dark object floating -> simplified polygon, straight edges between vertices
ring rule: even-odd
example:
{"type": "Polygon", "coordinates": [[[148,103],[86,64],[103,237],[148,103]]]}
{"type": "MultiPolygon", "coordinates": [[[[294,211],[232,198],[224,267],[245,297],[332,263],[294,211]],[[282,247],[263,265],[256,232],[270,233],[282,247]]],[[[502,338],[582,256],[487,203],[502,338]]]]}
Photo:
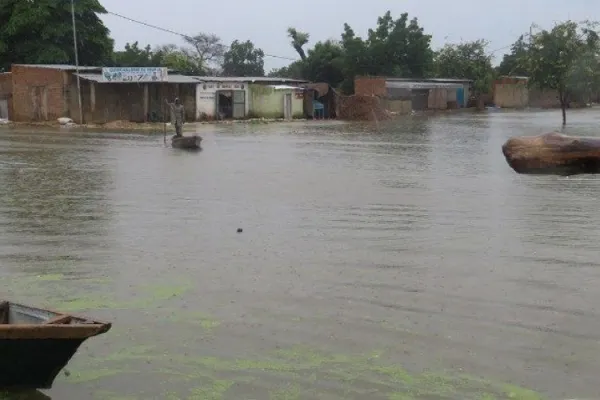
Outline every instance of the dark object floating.
{"type": "Polygon", "coordinates": [[[175,135],[171,138],[172,147],[175,148],[193,150],[197,150],[201,149],[202,137],[197,135],[191,136],[184,136],[178,137],[175,135]]]}
{"type": "Polygon", "coordinates": [[[600,173],[600,138],[571,137],[554,132],[541,135],[528,137],[512,137],[502,147],[502,151],[510,167],[518,173],[523,174],[569,175],[586,174],[595,174],[600,173]]]}
{"type": "Polygon", "coordinates": [[[237,231],[237,233],[242,233],[243,231],[243,229],[242,228],[238,228],[237,231]]]}
{"type": "Polygon", "coordinates": [[[59,373],[67,364],[82,343],[88,338],[105,333],[111,328],[111,324],[89,320],[81,317],[76,317],[47,310],[4,301],[0,305],[0,389],[20,390],[29,389],[51,389],[54,380],[59,373]]]}

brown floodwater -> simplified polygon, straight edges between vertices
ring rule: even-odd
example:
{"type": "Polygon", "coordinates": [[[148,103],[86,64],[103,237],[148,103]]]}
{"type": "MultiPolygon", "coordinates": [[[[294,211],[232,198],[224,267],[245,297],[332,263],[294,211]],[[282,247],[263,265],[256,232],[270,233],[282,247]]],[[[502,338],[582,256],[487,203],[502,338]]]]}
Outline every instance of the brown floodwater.
{"type": "MultiPolygon", "coordinates": [[[[201,126],[204,150],[194,154],[165,147],[161,134],[79,133],[67,130],[49,132],[0,129],[0,294],[8,300],[73,312],[114,322],[110,333],[86,341],[50,390],[42,392],[53,399],[520,399],[593,397],[600,395],[600,257],[600,179],[595,176],[560,177],[519,176],[506,165],[500,147],[510,135],[533,135],[559,128],[559,111],[464,113],[358,125],[321,122],[301,122],[286,124],[201,126]]],[[[597,135],[600,111],[569,111],[568,134],[597,135]]]]}

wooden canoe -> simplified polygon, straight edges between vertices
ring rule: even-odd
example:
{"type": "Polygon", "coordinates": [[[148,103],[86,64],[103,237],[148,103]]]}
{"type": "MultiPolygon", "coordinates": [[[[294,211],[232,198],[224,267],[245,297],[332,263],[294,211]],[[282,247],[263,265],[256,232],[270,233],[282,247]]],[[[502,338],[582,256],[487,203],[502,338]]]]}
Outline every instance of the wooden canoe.
{"type": "Polygon", "coordinates": [[[20,390],[27,389],[47,389],[51,387],[57,375],[64,368],[83,342],[88,338],[105,333],[112,327],[110,323],[100,322],[43,309],[10,302],[2,301],[0,307],[0,389],[20,390]]]}
{"type": "Polygon", "coordinates": [[[199,150],[201,147],[202,137],[197,135],[191,136],[182,136],[178,137],[175,135],[171,138],[172,147],[175,148],[193,150],[199,150]]]}
{"type": "Polygon", "coordinates": [[[502,151],[509,166],[518,173],[523,174],[571,175],[582,174],[593,174],[600,173],[600,138],[572,137],[554,132],[541,135],[528,137],[512,137],[502,147],[502,151]]]}

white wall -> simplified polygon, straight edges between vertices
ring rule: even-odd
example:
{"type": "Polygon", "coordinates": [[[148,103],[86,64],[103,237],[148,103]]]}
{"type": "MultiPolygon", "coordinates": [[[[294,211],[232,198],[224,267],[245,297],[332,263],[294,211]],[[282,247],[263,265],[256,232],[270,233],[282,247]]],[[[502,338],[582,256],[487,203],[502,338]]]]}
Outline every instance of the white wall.
{"type": "Polygon", "coordinates": [[[204,83],[197,84],[196,97],[196,116],[198,120],[204,112],[209,117],[214,119],[216,112],[216,92],[220,90],[244,90],[246,99],[245,104],[245,114],[247,115],[249,111],[249,96],[248,83],[244,82],[208,82],[204,83]]]}

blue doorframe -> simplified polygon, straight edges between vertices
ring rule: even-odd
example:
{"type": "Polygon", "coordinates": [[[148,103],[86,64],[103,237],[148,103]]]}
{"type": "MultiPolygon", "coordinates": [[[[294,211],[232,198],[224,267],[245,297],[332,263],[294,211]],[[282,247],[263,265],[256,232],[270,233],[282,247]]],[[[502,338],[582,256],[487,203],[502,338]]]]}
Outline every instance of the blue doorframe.
{"type": "Polygon", "coordinates": [[[456,95],[456,99],[458,107],[461,108],[465,107],[464,90],[464,88],[457,88],[456,95]]]}

